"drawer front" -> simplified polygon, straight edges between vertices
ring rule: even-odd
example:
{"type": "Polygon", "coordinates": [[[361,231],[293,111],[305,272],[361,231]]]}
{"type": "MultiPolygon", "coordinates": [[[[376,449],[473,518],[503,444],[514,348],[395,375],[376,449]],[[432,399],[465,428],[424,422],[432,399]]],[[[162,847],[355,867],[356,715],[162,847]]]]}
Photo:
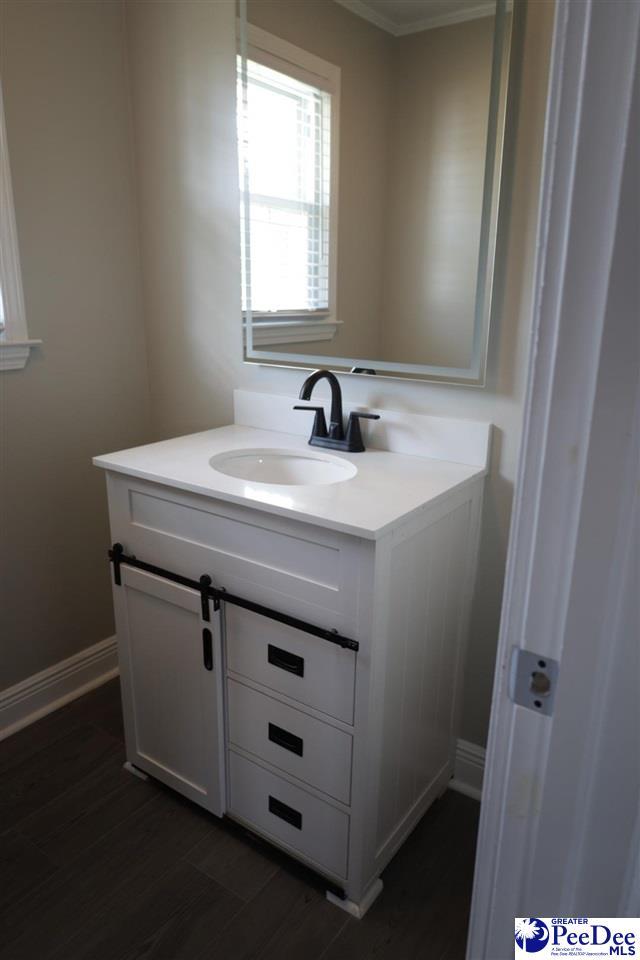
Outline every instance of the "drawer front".
{"type": "Polygon", "coordinates": [[[109,493],[112,539],[123,543],[126,551],[148,561],[197,580],[204,573],[230,592],[328,628],[335,628],[349,637],[353,633],[357,614],[359,560],[363,547],[357,538],[239,506],[127,477],[109,476],[109,493]]]}
{"type": "Polygon", "coordinates": [[[231,556],[236,560],[268,567],[281,573],[296,576],[301,572],[305,578],[322,586],[337,589],[339,548],[263,526],[257,517],[250,515],[230,517],[223,514],[221,505],[216,509],[210,505],[205,509],[179,503],[149,491],[130,490],[131,522],[137,526],[202,545],[231,556]]]}
{"type": "Polygon", "coordinates": [[[227,684],[228,698],[228,726],[230,742],[346,804],[350,798],[352,737],[332,726],[233,680],[229,679],[227,684]]]}
{"type": "Polygon", "coordinates": [[[229,790],[230,812],[245,821],[259,832],[299,853],[323,870],[341,878],[346,878],[349,823],[349,817],[339,810],[229,750],[229,790]]]}
{"type": "Polygon", "coordinates": [[[225,610],[225,626],[227,665],[230,670],[344,722],[353,723],[355,670],[355,653],[324,640],[229,604],[225,610]]]}

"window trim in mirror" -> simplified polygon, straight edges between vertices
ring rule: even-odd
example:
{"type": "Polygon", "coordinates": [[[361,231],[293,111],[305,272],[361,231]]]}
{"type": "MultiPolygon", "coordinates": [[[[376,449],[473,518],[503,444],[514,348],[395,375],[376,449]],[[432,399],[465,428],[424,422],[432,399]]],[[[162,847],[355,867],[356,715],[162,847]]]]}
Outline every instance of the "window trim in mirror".
{"type": "MultiPolygon", "coordinates": [[[[302,370],[324,367],[340,374],[362,375],[355,370],[363,370],[379,377],[481,387],[485,385],[489,339],[492,315],[496,308],[496,256],[505,218],[509,178],[505,177],[506,160],[511,161],[508,132],[515,126],[516,100],[515,94],[520,65],[513,56],[514,49],[519,49],[524,30],[527,0],[496,0],[496,5],[483,195],[479,259],[476,287],[475,316],[471,365],[467,368],[459,368],[417,364],[401,364],[362,356],[344,357],[298,354],[254,349],[249,311],[244,346],[244,362],[261,365],[302,370]],[[506,23],[509,11],[512,15],[510,26],[506,23]]],[[[248,30],[246,0],[239,0],[239,47],[242,57],[246,59],[248,30]]]]}
{"type": "Polygon", "coordinates": [[[246,40],[244,48],[240,44],[240,58],[243,65],[250,59],[325,91],[331,95],[330,141],[329,234],[329,302],[327,308],[312,313],[289,310],[271,314],[243,311],[243,332],[245,340],[249,337],[251,345],[331,340],[342,323],[336,316],[336,299],[338,259],[337,250],[339,198],[339,144],[341,68],[251,24],[246,24],[243,35],[246,40]],[[249,321],[252,316],[257,318],[254,324],[249,321]]]}

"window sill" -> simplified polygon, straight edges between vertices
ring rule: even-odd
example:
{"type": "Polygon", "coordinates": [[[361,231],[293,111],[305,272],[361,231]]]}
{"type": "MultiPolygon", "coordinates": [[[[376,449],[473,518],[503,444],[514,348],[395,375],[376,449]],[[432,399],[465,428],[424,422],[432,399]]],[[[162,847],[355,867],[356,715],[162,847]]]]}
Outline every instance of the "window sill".
{"type": "Polygon", "coordinates": [[[276,320],[256,322],[252,326],[252,342],[254,347],[258,346],[289,343],[329,341],[334,338],[343,321],[325,320],[276,320]]]}
{"type": "Polygon", "coordinates": [[[15,370],[24,368],[28,360],[31,348],[42,343],[42,340],[27,339],[23,340],[0,340],[0,371],[7,370],[15,370]]]}

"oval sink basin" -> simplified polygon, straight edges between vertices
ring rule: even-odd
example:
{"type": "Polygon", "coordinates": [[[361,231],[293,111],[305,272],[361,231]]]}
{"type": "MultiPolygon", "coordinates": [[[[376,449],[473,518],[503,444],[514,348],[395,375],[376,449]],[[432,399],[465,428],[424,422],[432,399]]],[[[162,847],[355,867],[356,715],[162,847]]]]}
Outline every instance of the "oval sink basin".
{"type": "Polygon", "coordinates": [[[257,483],[289,485],[318,485],[342,482],[355,476],[358,470],[352,463],[328,455],[285,450],[270,450],[236,450],[211,457],[210,464],[213,469],[228,476],[257,483]]]}

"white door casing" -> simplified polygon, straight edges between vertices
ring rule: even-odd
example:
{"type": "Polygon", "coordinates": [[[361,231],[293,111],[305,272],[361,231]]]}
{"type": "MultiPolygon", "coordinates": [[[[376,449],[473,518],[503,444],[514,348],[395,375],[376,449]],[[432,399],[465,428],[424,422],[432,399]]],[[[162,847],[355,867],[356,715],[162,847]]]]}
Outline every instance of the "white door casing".
{"type": "Polygon", "coordinates": [[[495,681],[467,960],[505,960],[514,956],[513,916],[632,915],[640,913],[637,846],[640,745],[637,572],[639,451],[638,446],[638,227],[637,223],[638,103],[634,107],[640,3],[558,2],[547,122],[533,330],[521,457],[516,492],[495,681]],[[508,665],[513,647],[531,650],[560,664],[554,712],[549,718],[512,703],[507,694],[508,665]]]}

